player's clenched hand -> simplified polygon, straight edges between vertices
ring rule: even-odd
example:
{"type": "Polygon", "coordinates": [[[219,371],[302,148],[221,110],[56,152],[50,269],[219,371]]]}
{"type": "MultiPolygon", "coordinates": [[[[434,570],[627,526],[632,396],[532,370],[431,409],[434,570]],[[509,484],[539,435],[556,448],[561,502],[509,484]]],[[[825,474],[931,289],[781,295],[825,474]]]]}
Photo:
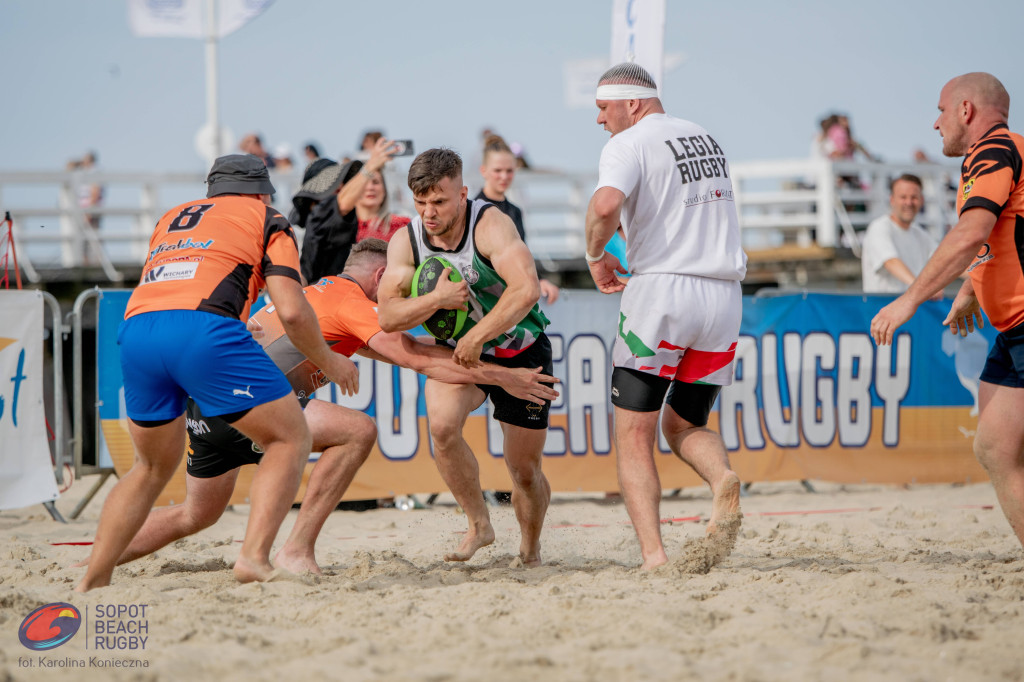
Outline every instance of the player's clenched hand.
{"type": "Polygon", "coordinates": [[[916,306],[903,295],[882,308],[872,321],[870,327],[871,334],[877,345],[890,345],[897,328],[909,320],[916,310],[916,306]]]}
{"type": "Polygon", "coordinates": [[[453,353],[453,361],[457,364],[468,369],[481,366],[480,356],[482,352],[483,341],[478,341],[471,331],[460,338],[453,353]]]}
{"type": "Polygon", "coordinates": [[[468,283],[464,281],[454,282],[448,279],[452,268],[445,268],[441,274],[440,280],[432,292],[437,296],[437,308],[442,309],[446,309],[469,310],[466,304],[469,299],[469,287],[468,283]]]}
{"type": "Polygon", "coordinates": [[[346,357],[336,353],[331,353],[330,367],[321,367],[328,379],[337,384],[342,393],[346,395],[355,395],[358,391],[358,374],[359,376],[358,368],[353,361],[346,357]]]}
{"type": "Polygon", "coordinates": [[[618,259],[612,254],[605,252],[600,260],[595,262],[588,262],[589,269],[597,287],[603,293],[609,294],[621,291],[627,286],[615,273],[627,274],[627,270],[623,267],[618,259]]]}
{"type": "Polygon", "coordinates": [[[952,334],[965,337],[976,329],[981,329],[984,325],[981,307],[977,297],[971,293],[965,293],[961,291],[955,298],[949,312],[942,324],[948,325],[952,334]]]}
{"type": "Polygon", "coordinates": [[[543,405],[545,401],[553,401],[560,395],[550,384],[559,383],[559,378],[542,373],[542,366],[533,369],[525,368],[513,368],[509,370],[511,375],[501,386],[506,392],[515,397],[533,402],[539,405],[543,405]]]}
{"type": "Polygon", "coordinates": [[[560,293],[559,287],[546,279],[539,279],[539,281],[541,296],[547,303],[552,304],[558,300],[560,293]]]}

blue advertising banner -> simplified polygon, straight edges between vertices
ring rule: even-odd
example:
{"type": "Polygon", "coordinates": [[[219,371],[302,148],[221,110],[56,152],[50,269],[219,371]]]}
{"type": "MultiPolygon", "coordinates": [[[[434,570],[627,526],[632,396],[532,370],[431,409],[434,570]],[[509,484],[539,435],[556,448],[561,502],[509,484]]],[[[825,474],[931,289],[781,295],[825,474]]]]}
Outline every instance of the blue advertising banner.
{"type": "MultiPolygon", "coordinates": [[[[816,479],[843,482],[959,481],[984,479],[984,472],[973,458],[972,445],[976,426],[978,378],[995,331],[988,327],[964,338],[950,334],[942,324],[950,301],[927,302],[897,334],[892,347],[876,347],[869,334],[870,319],[892,298],[875,295],[794,294],[746,298],[733,385],[723,388],[709,426],[721,432],[735,469],[748,481],[816,479]]],[[[612,409],[609,398],[611,348],[616,330],[618,298],[593,291],[566,291],[557,304],[545,306],[561,395],[553,405],[543,465],[554,490],[616,490],[612,409]]],[[[366,412],[376,419],[379,443],[349,489],[349,500],[445,489],[433,463],[427,427],[422,377],[409,370],[355,356],[360,372],[360,391],[354,396],[341,396],[333,384],[320,389],[314,397],[366,412]]],[[[115,335],[129,292],[105,292],[100,304],[99,363],[100,419],[115,462],[129,468],[133,457],[123,422],[122,386],[115,335]]],[[[465,429],[466,440],[478,455],[484,488],[507,487],[501,431],[484,404],[469,417],[465,429]]],[[[671,454],[662,438],[658,466],[666,489],[699,484],[697,476],[671,454]]],[[[246,475],[242,476],[235,501],[244,501],[246,475]]],[[[167,499],[181,499],[180,490],[167,499]]]]}

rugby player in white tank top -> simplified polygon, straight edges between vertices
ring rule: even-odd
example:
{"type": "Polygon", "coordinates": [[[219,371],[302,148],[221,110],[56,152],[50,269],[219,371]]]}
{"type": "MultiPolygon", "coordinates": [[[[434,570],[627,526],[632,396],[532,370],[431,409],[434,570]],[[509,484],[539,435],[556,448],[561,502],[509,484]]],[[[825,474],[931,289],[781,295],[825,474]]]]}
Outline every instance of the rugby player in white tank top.
{"type": "MultiPolygon", "coordinates": [[[[385,331],[406,330],[424,322],[439,308],[454,309],[468,302],[473,287],[477,303],[483,300],[479,287],[491,270],[504,286],[496,300],[468,331],[460,332],[453,354],[455,362],[467,368],[480,366],[482,349],[512,329],[530,327],[530,345],[520,344],[518,335],[501,346],[510,353],[495,353],[492,362],[508,367],[528,367],[551,375],[551,346],[543,331],[547,322],[537,307],[540,292],[534,259],[509,217],[485,203],[467,203],[467,190],[463,183],[461,158],[449,149],[431,149],[416,157],[409,169],[409,185],[414,197],[418,217],[390,240],[387,267],[379,287],[379,322],[385,331]],[[478,279],[452,283],[444,276],[431,293],[409,298],[417,261],[416,252],[451,256],[454,264],[472,265],[478,279]]],[[[540,537],[551,489],[541,469],[550,399],[541,406],[509,396],[502,387],[493,385],[468,385],[453,387],[428,379],[424,390],[434,458],[440,474],[465,513],[469,526],[458,547],[443,556],[447,561],[467,561],[481,548],[494,542],[495,535],[481,489],[478,464],[461,431],[470,412],[489,398],[504,435],[503,455],[513,484],[512,501],[521,530],[520,559],[525,567],[541,564],[540,537]]]]}
{"type": "Polygon", "coordinates": [[[746,273],[746,257],[742,250],[728,163],[718,142],[696,124],[666,115],[652,77],[637,64],[617,64],[601,77],[596,94],[598,120],[613,136],[602,151],[598,186],[587,210],[587,261],[596,284],[603,293],[623,292],[613,359],[612,401],[615,408],[615,436],[620,486],[640,543],[644,570],[668,562],[661,536],[659,508],[662,489],[653,456],[659,414],[666,397],[670,409],[664,411],[662,429],[671,449],[710,485],[714,497],[707,535],[731,547],[739,527],[739,478],[730,468],[722,437],[705,427],[720,387],[731,383],[742,305],[740,282],[746,273]],[[617,259],[603,249],[621,224],[632,278],[625,285],[615,273],[626,273],[617,259]]]}

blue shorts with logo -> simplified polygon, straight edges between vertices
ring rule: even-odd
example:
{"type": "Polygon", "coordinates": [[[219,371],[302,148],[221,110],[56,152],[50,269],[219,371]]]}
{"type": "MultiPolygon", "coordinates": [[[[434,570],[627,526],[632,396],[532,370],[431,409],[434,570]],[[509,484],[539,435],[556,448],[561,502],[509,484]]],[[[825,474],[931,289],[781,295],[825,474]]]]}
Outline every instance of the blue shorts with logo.
{"type": "Polygon", "coordinates": [[[986,361],[985,366],[980,377],[980,381],[993,384],[1011,387],[1024,388],[1024,324],[998,334],[986,361]]]}
{"type": "Polygon", "coordinates": [[[138,314],[122,322],[118,332],[127,416],[135,421],[158,421],[175,419],[185,412],[186,398],[191,395],[205,415],[214,416],[243,412],[292,393],[291,385],[240,320],[200,311],[170,310],[138,314]]]}

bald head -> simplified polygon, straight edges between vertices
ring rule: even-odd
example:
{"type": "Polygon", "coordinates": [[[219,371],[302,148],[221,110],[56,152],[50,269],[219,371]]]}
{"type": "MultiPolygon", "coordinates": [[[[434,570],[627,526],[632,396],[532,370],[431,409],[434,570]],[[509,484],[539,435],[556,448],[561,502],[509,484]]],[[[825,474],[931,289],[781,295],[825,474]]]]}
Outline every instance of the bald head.
{"type": "Polygon", "coordinates": [[[991,110],[999,115],[1004,119],[1008,118],[1010,102],[1010,97],[1002,83],[991,74],[983,72],[974,72],[959,76],[951,80],[947,85],[954,95],[955,100],[964,100],[972,102],[974,106],[980,110],[991,110]]]}
{"type": "Polygon", "coordinates": [[[1007,123],[1010,97],[1000,81],[990,74],[982,72],[975,72],[959,76],[951,80],[942,88],[938,106],[940,113],[934,125],[943,139],[943,152],[946,156],[955,157],[966,154],[968,149],[996,125],[1007,123]]]}

